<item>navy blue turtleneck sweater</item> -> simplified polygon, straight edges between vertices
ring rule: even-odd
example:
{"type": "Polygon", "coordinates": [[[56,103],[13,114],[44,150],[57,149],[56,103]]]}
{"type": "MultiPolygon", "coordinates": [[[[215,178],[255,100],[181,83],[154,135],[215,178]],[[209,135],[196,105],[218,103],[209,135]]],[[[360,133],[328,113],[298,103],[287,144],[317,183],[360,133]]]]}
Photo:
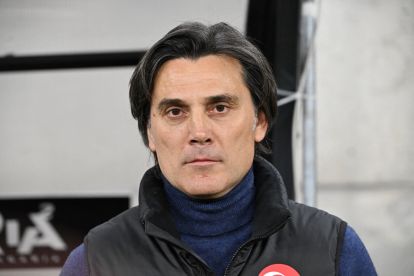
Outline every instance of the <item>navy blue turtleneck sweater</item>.
{"type": "Polygon", "coordinates": [[[211,200],[204,200],[191,198],[171,185],[165,178],[164,180],[164,188],[166,192],[167,199],[170,205],[171,213],[177,229],[181,236],[181,240],[206,262],[216,275],[223,275],[227,266],[236,250],[245,242],[250,238],[252,231],[252,222],[254,211],[254,205],[255,191],[253,171],[251,169],[243,179],[240,184],[222,198],[211,200]]]}

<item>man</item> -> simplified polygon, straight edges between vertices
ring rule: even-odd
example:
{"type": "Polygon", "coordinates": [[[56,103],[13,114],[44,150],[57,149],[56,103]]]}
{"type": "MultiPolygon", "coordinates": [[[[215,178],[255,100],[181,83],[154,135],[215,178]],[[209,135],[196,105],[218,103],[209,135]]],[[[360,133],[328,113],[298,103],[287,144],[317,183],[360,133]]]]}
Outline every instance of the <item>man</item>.
{"type": "Polygon", "coordinates": [[[376,275],[374,267],[362,243],[353,230],[338,218],[316,209],[288,200],[281,177],[274,167],[258,155],[264,150],[263,140],[276,115],[276,85],[269,65],[263,55],[236,30],[224,23],[208,26],[197,23],[185,23],[173,29],[150,49],[139,63],[131,79],[130,94],[132,113],[138,124],[144,142],[154,154],[156,165],[145,173],[140,185],[139,206],[129,210],[90,231],[83,244],[71,253],[60,275],[286,275],[376,275]]]}

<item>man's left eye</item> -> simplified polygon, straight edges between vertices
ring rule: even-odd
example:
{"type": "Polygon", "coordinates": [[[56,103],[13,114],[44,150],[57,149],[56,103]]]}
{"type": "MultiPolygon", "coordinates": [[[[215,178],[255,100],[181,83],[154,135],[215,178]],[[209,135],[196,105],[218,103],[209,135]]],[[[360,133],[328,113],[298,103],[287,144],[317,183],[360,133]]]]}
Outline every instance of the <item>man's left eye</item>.
{"type": "Polygon", "coordinates": [[[221,105],[216,105],[214,108],[215,111],[221,113],[227,111],[228,107],[225,105],[219,104],[221,105]]]}

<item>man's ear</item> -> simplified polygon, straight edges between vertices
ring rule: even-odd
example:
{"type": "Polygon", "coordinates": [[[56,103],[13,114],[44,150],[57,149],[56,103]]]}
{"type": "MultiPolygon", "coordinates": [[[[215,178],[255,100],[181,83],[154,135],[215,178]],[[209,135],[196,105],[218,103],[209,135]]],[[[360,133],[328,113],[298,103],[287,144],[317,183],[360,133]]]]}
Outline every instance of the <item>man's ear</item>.
{"type": "Polygon", "coordinates": [[[264,113],[262,112],[258,112],[256,125],[254,131],[255,138],[255,142],[259,143],[260,142],[263,140],[267,132],[268,126],[268,122],[264,113]]]}
{"type": "Polygon", "coordinates": [[[148,145],[149,149],[153,152],[157,151],[156,150],[154,138],[152,134],[151,129],[149,126],[147,129],[148,145]]]}

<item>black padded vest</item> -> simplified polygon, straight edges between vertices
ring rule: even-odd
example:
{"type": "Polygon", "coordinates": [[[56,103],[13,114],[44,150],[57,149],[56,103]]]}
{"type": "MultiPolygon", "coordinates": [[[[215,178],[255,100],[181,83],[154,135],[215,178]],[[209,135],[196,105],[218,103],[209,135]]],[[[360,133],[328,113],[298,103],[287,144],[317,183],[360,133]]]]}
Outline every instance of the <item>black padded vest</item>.
{"type": "MultiPolygon", "coordinates": [[[[320,210],[296,203],[287,199],[283,183],[279,174],[273,166],[261,158],[256,158],[253,165],[256,189],[256,205],[252,238],[236,251],[224,275],[257,275],[266,267],[273,264],[287,264],[304,276],[337,275],[339,259],[346,223],[338,218],[320,210]]],[[[158,170],[155,166],[146,172],[140,185],[140,205],[130,209],[107,222],[91,230],[85,238],[90,275],[120,275],[124,276],[133,275],[213,275],[206,263],[181,241],[168,212],[168,208],[158,170]]]]}

